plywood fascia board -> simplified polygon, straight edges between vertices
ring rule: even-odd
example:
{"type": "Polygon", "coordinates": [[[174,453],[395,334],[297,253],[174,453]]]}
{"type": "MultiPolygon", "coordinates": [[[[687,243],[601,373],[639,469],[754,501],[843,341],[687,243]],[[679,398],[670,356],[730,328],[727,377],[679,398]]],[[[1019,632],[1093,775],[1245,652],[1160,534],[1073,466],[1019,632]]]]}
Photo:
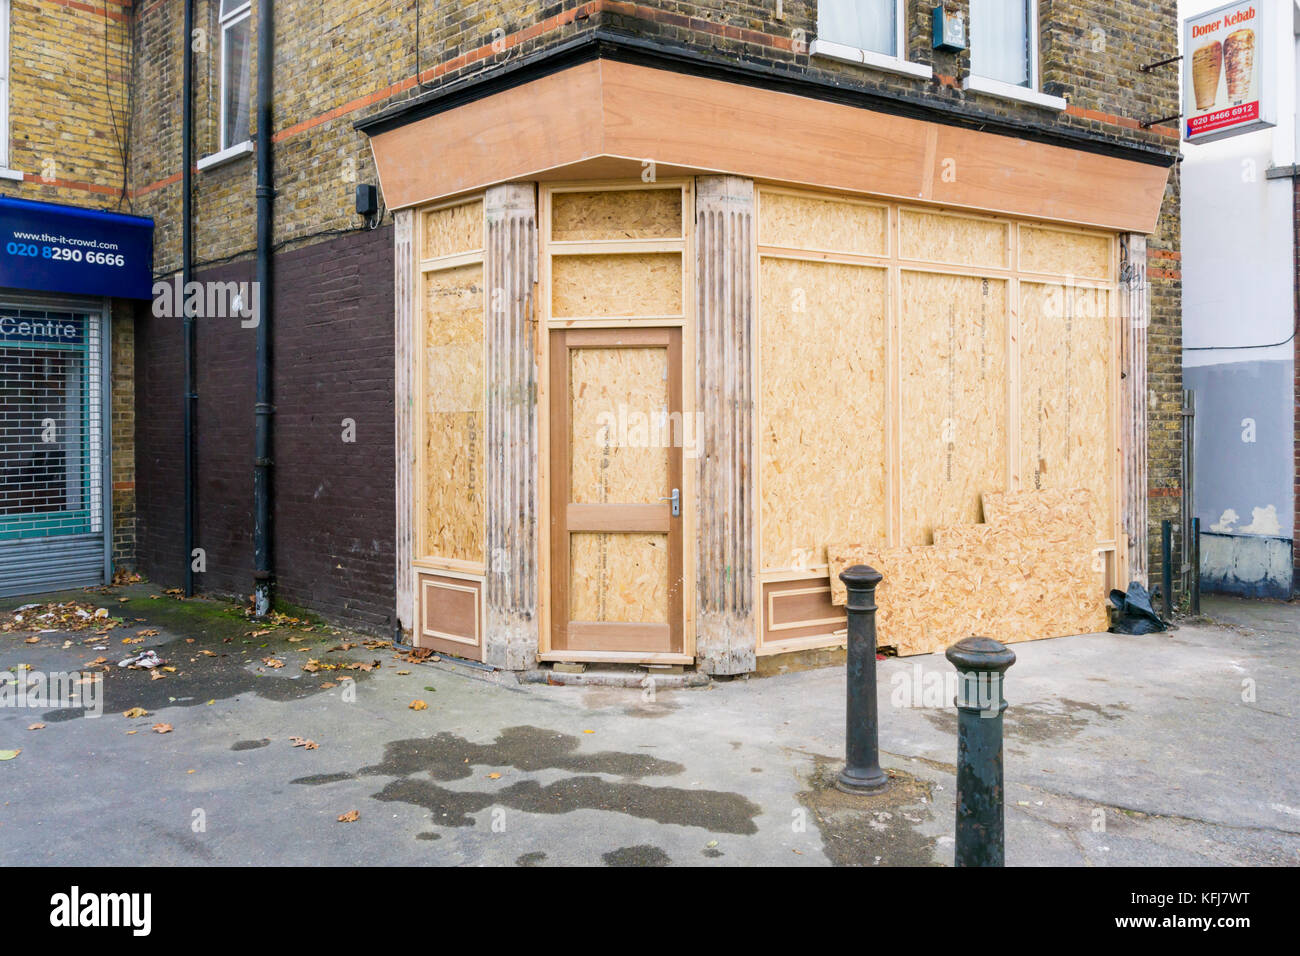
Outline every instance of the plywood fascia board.
{"type": "Polygon", "coordinates": [[[574,165],[622,163],[629,172],[653,161],[659,174],[719,172],[809,187],[1143,233],[1154,232],[1169,172],[1165,167],[706,78],[603,59],[579,65],[374,136],[372,146],[388,206],[395,210],[511,180],[564,178],[574,165]]]}

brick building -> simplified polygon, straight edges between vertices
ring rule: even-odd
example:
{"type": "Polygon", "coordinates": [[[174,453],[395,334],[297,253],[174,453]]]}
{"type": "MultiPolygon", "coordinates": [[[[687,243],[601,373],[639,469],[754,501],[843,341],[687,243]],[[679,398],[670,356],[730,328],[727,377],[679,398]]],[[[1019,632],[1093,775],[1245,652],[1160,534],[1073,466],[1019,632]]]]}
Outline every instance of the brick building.
{"type": "Polygon", "coordinates": [[[27,593],[53,587],[103,583],[114,567],[135,566],[135,428],[133,296],[150,297],[150,222],[130,216],[128,161],[131,121],[132,18],[129,7],[47,3],[40,0],[0,0],[0,277],[0,437],[4,489],[0,497],[0,594],[27,593]]]}
{"type": "MultiPolygon", "coordinates": [[[[551,659],[693,662],[714,673],[751,671],[756,656],[842,642],[828,583],[832,544],[927,548],[948,525],[979,523],[981,493],[1097,485],[1096,592],[1155,567],[1159,519],[1178,514],[1181,470],[1177,76],[1171,69],[1138,70],[1176,47],[1176,6],[1171,2],[945,3],[957,31],[936,37],[932,4],[901,0],[491,3],[281,2],[274,4],[269,145],[275,183],[270,334],[272,568],[277,596],[333,617],[511,668],[551,659]],[[641,405],[697,434],[698,444],[587,443],[583,416],[641,405]],[[381,207],[368,218],[355,212],[356,186],[378,185],[381,207]],[[862,436],[829,423],[845,393],[862,436]],[[591,391],[607,409],[569,401],[591,391]],[[845,478],[844,459],[870,462],[845,478]]],[[[256,131],[260,3],[193,0],[192,279],[208,283],[252,282],[257,272],[256,131]]],[[[199,590],[246,594],[253,584],[255,329],[230,316],[195,322],[194,544],[204,550],[199,590]]],[[[182,269],[184,1],[108,5],[132,35],[127,209],[155,221],[154,278],[169,281],[182,269]]],[[[184,544],[182,323],[143,307],[135,309],[137,562],[156,581],[179,584],[193,561],[184,544]]],[[[68,18],[63,3],[32,1],[47,17],[68,18]]]]}

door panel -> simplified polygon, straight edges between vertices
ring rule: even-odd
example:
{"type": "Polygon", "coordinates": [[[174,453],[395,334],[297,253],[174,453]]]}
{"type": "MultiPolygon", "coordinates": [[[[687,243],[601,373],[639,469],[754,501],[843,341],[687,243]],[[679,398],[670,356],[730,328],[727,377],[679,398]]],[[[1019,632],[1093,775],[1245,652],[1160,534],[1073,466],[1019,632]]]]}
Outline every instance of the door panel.
{"type": "Polygon", "coordinates": [[[683,645],[681,508],[675,515],[672,497],[682,489],[681,411],[681,329],[569,329],[550,333],[551,504],[551,649],[658,653],[681,652],[683,645]]]}

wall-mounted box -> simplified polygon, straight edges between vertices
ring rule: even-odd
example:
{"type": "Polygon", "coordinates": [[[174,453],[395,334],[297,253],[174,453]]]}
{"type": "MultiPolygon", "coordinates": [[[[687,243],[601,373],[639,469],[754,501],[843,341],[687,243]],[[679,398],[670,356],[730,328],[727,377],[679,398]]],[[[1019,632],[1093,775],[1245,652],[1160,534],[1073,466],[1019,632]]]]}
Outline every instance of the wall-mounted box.
{"type": "Polygon", "coordinates": [[[941,5],[932,9],[932,40],[934,49],[952,52],[959,52],[967,48],[964,18],[960,12],[948,12],[941,5]]]}

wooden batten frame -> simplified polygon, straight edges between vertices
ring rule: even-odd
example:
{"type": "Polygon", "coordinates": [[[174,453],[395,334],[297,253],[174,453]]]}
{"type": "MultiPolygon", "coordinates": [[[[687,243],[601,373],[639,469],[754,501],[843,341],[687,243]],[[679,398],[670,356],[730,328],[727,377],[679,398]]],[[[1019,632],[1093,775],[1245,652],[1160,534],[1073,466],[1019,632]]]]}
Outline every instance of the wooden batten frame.
{"type": "MultiPolygon", "coordinates": [[[[902,274],[908,272],[996,279],[1005,282],[1005,488],[988,490],[1022,490],[1024,483],[1020,432],[1022,320],[1020,283],[1035,282],[1105,292],[1111,317],[1118,306],[1118,243],[1115,234],[1086,228],[999,216],[983,216],[971,210],[878,201],[849,195],[808,191],[777,184],[757,185],[753,288],[756,306],[755,341],[761,341],[763,317],[761,286],[764,259],[791,259],[809,262],[870,266],[886,269],[886,393],[889,410],[885,418],[886,539],[889,547],[897,547],[901,542],[903,521],[901,490],[902,341],[902,274]],[[857,254],[810,244],[810,248],[763,244],[765,198],[775,195],[883,207],[888,213],[888,237],[882,255],[857,254]],[[902,243],[902,218],[911,215],[937,215],[1002,226],[1005,235],[999,264],[974,265],[910,255],[902,243]],[[1105,263],[1084,276],[1022,268],[1022,233],[1026,229],[1057,232],[1070,236],[1096,237],[1105,263]]],[[[774,641],[767,625],[768,613],[763,590],[770,583],[825,579],[829,569],[823,560],[796,567],[772,567],[763,559],[761,431],[762,427],[761,347],[756,347],[752,371],[757,408],[754,418],[756,527],[755,548],[759,558],[753,588],[755,607],[760,609],[757,622],[757,654],[764,655],[845,643],[842,628],[829,628],[824,635],[774,641]]],[[[1122,527],[1121,489],[1127,472],[1119,464],[1126,454],[1121,444],[1121,322],[1110,321],[1113,334],[1108,344],[1109,384],[1106,448],[1113,449],[1112,518],[1107,536],[1099,536],[1097,548],[1110,585],[1125,578],[1129,562],[1122,527]]]]}
{"type": "Polygon", "coordinates": [[[683,649],[681,653],[652,653],[611,650],[553,650],[551,639],[552,600],[551,537],[552,492],[550,406],[553,387],[550,372],[550,333],[555,330],[579,328],[632,329],[642,327],[682,327],[682,416],[695,415],[694,272],[692,259],[694,215],[694,184],[692,179],[671,179],[647,183],[638,181],[586,181],[539,185],[538,224],[540,265],[537,304],[539,479],[539,556],[538,659],[544,661],[687,664],[695,660],[695,480],[693,467],[682,469],[682,575],[683,649]],[[555,258],[586,256],[635,256],[650,254],[677,254],[681,262],[681,305],[676,311],[630,316],[570,315],[555,319],[553,312],[555,258]],[[681,196],[681,235],[671,238],[557,240],[553,237],[554,197],[559,193],[678,189],[681,196]]]}

